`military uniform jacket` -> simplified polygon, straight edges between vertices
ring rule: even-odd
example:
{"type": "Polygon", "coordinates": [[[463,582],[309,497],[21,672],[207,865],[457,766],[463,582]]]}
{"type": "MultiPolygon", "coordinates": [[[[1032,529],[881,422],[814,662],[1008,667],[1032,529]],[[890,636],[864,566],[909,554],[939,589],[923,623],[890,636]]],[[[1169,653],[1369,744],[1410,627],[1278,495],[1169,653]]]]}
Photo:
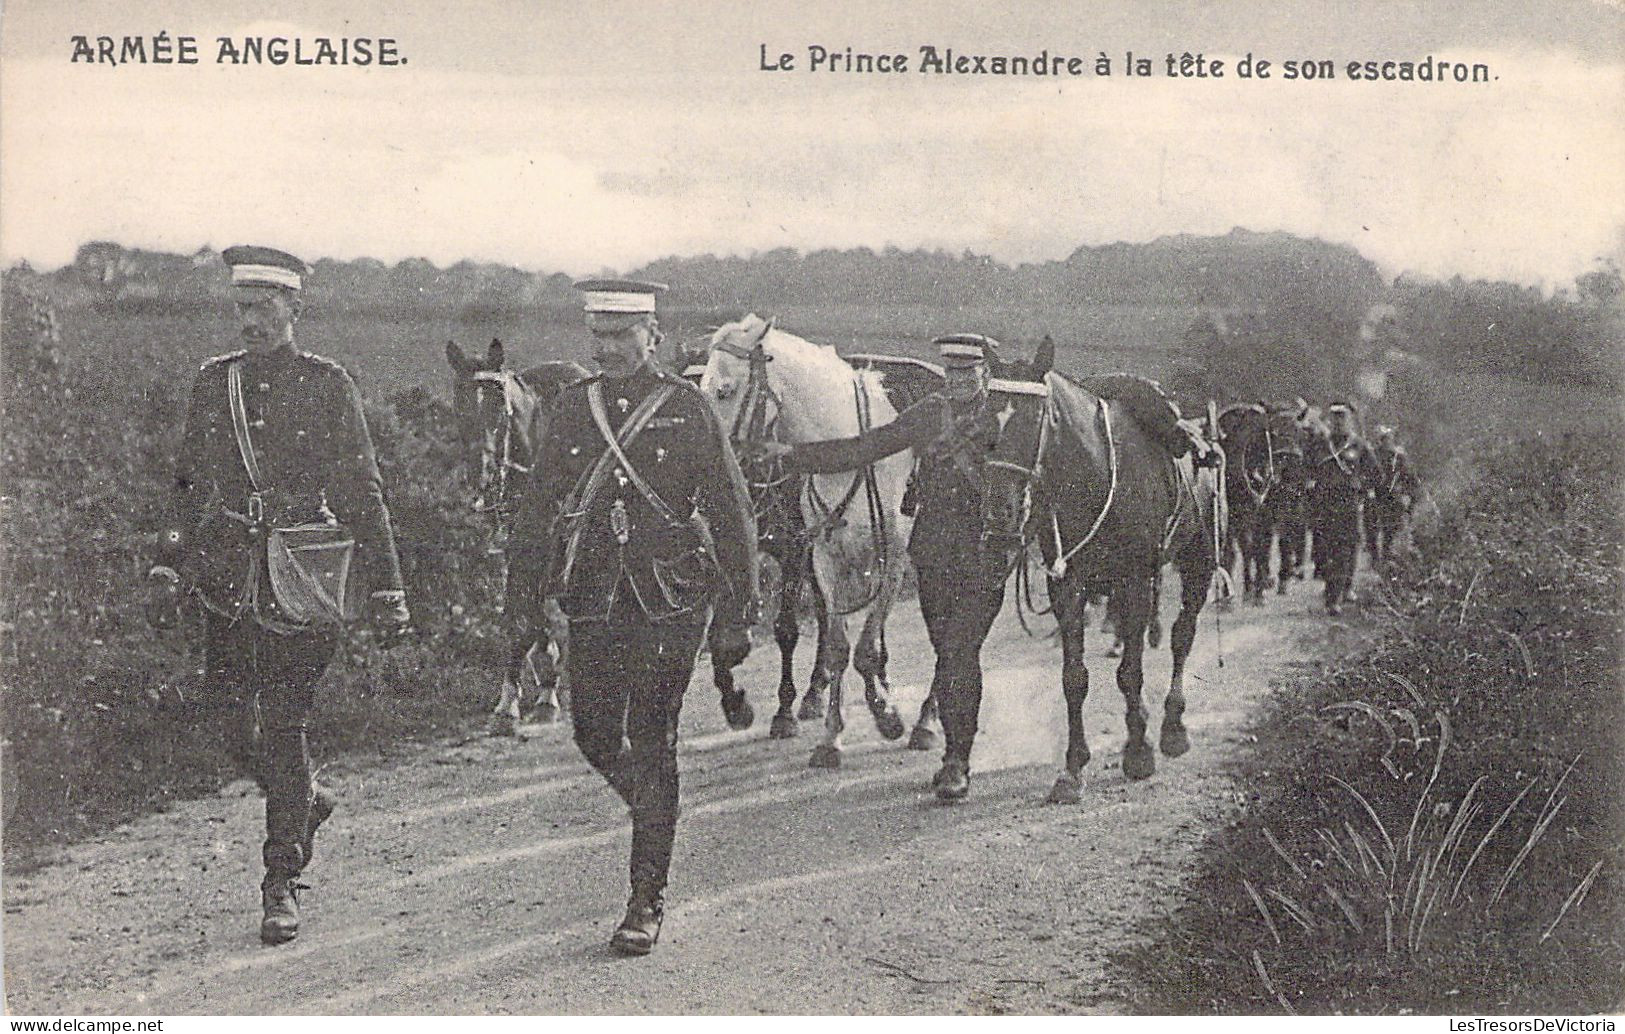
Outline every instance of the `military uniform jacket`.
{"type": "Polygon", "coordinates": [[[705,621],[705,604],[673,605],[672,585],[658,571],[690,551],[694,541],[686,528],[674,528],[646,499],[617,463],[592,497],[577,501],[575,514],[561,514],[561,507],[608,448],[590,410],[588,386],[598,382],[610,427],[617,432],[646,396],[669,385],[674,390],[639,434],[623,446],[628,460],[673,513],[683,517],[698,513],[709,526],[722,582],[712,600],[717,626],[740,626],[753,620],[757,593],[755,520],[747,488],[725,432],[703,393],[680,377],[646,365],[624,378],[589,377],[562,390],[536,454],[531,489],[524,495],[509,545],[508,608],[542,627],[541,601],[553,595],[571,620],[605,620],[619,623],[705,621]],[[564,571],[565,549],[575,535],[574,557],[564,571]],[[625,543],[620,542],[615,525],[624,519],[625,543]]]}
{"type": "Polygon", "coordinates": [[[1418,481],[1410,466],[1406,452],[1402,447],[1392,446],[1386,447],[1380,444],[1373,449],[1378,474],[1377,491],[1379,496],[1394,497],[1414,495],[1418,487],[1418,481]]]}
{"type": "Polygon", "coordinates": [[[342,365],[289,347],[270,354],[236,352],[206,361],[194,382],[174,484],[170,525],[162,535],[159,562],[175,568],[210,608],[236,618],[244,597],[244,578],[257,554],[260,577],[254,615],[263,622],[278,617],[264,571],[265,527],[337,519],[357,541],[352,573],[366,592],[402,589],[402,578],[377,464],[357,387],[342,365]],[[261,470],[263,518],[259,528],[249,519],[253,489],[239,451],[228,398],[227,371],[233,363],[241,366],[245,410],[261,470]]]}
{"type": "Polygon", "coordinates": [[[915,449],[918,466],[915,474],[916,512],[908,553],[917,567],[956,567],[989,559],[982,547],[981,464],[998,443],[1000,424],[986,401],[976,410],[957,415],[949,399],[941,393],[926,397],[899,414],[895,420],[855,437],[800,444],[785,458],[790,468],[800,473],[835,473],[859,469],[905,449],[915,449]]]}
{"type": "Polygon", "coordinates": [[[1382,475],[1373,453],[1363,440],[1355,435],[1343,439],[1325,438],[1316,443],[1311,453],[1313,486],[1311,497],[1315,505],[1323,507],[1345,507],[1357,505],[1364,499],[1367,492],[1377,487],[1382,475]]]}

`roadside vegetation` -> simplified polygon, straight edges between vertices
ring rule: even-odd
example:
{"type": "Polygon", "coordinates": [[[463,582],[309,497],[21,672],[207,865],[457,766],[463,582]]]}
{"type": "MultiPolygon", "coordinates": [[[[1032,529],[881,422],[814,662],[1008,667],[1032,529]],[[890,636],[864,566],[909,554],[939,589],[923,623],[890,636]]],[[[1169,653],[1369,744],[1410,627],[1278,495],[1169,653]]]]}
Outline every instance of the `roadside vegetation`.
{"type": "Polygon", "coordinates": [[[1386,634],[1366,652],[1279,689],[1253,729],[1259,745],[1237,776],[1246,797],[1232,825],[1210,836],[1201,868],[1174,909],[1143,931],[1156,943],[1123,959],[1145,990],[1140,1010],[1173,1013],[1585,1013],[1617,1010],[1625,996],[1625,692],[1621,679],[1625,468],[1616,433],[1524,442],[1480,457],[1479,476],[1418,532],[1413,552],[1391,565],[1365,606],[1386,620],[1386,634]]]}

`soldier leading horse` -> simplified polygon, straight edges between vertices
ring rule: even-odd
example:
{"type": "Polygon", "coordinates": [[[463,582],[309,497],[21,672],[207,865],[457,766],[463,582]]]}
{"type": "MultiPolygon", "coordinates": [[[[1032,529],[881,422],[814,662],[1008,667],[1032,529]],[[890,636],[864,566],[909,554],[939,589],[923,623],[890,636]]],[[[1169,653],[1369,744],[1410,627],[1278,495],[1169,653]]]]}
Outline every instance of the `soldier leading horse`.
{"type": "MultiPolygon", "coordinates": [[[[483,361],[469,356],[454,342],[447,342],[446,355],[454,374],[453,403],[461,435],[467,444],[480,450],[472,467],[475,511],[494,516],[493,542],[501,543],[509,516],[517,509],[518,497],[531,472],[532,458],[545,430],[545,419],[562,388],[588,375],[587,369],[573,362],[546,362],[517,373],[504,367],[503,343],[494,338],[483,361]]],[[[532,643],[511,642],[499,699],[491,715],[490,730],[495,735],[514,735],[520,720],[522,685],[527,674],[540,693],[533,713],[536,721],[556,721],[560,707],[559,672],[563,672],[563,651],[568,648],[563,623],[559,621],[550,638],[559,655],[556,664],[549,652],[549,637],[544,634],[532,643]]],[[[501,545],[493,545],[493,552],[501,552],[501,545]]]]}
{"type": "Polygon", "coordinates": [[[1046,392],[1004,394],[999,442],[984,468],[984,535],[1020,545],[1036,537],[1047,569],[1063,646],[1062,686],[1067,705],[1068,737],[1065,765],[1048,798],[1051,803],[1076,803],[1081,797],[1082,773],[1090,757],[1081,710],[1089,686],[1084,650],[1086,590],[1109,594],[1124,646],[1116,680],[1126,702],[1127,739],[1121,769],[1129,779],[1144,779],[1154,773],[1154,756],[1146,736],[1147,714],[1142,699],[1145,633],[1162,567],[1171,560],[1181,576],[1181,607],[1170,634],[1173,666],[1159,742],[1164,755],[1177,758],[1190,748],[1184,722],[1184,669],[1217,564],[1219,540],[1223,533],[1219,486],[1211,471],[1195,469],[1190,456],[1175,458],[1165,443],[1132,418],[1123,401],[1105,399],[1053,372],[1045,378],[1046,392]]]}

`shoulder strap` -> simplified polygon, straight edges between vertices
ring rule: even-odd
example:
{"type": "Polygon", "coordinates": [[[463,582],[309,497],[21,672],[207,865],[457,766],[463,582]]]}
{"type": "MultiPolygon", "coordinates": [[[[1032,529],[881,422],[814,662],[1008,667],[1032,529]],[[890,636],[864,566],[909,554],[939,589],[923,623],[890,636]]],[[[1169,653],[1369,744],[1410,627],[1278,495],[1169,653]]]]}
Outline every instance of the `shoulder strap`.
{"type": "Polygon", "coordinates": [[[589,404],[593,418],[608,447],[605,456],[606,461],[611,454],[620,464],[626,476],[656,511],[671,524],[679,524],[684,522],[647,482],[631,463],[624,450],[624,446],[632,441],[676,389],[674,385],[665,385],[645,398],[633,415],[622,428],[618,437],[610,428],[602,397],[601,383],[596,381],[588,387],[589,404]]]}
{"type": "Polygon", "coordinates": [[[236,440],[251,486],[257,492],[263,490],[263,481],[257,461],[257,457],[250,434],[244,401],[240,363],[229,359],[227,367],[227,379],[228,397],[236,440]]]}
{"type": "MultiPolygon", "coordinates": [[[[593,412],[595,421],[611,447],[605,449],[596,463],[585,470],[559,511],[563,514],[573,513],[594,493],[605,478],[617,454],[615,436],[607,433],[607,417],[603,417],[601,390],[597,381],[588,385],[589,405],[593,412]]],[[[672,389],[668,386],[647,396],[632,413],[621,429],[620,437],[628,443],[638,435],[653,417],[672,389]]]]}

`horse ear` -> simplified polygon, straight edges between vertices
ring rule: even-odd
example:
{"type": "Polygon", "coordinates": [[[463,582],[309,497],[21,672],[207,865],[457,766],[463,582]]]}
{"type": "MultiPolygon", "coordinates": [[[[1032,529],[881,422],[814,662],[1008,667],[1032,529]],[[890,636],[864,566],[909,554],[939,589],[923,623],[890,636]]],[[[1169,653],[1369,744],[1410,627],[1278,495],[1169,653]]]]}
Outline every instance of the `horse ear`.
{"type": "Polygon", "coordinates": [[[504,347],[501,341],[494,337],[491,341],[489,346],[486,360],[488,369],[499,370],[503,367],[504,355],[504,347]]]}
{"type": "Polygon", "coordinates": [[[468,357],[454,340],[448,340],[446,347],[446,358],[453,369],[458,375],[466,376],[472,371],[476,364],[468,357]]]}
{"type": "Polygon", "coordinates": [[[1032,380],[1042,380],[1045,374],[1053,370],[1056,350],[1055,343],[1049,334],[1045,334],[1036,350],[1031,363],[1032,369],[1032,380]]]}

